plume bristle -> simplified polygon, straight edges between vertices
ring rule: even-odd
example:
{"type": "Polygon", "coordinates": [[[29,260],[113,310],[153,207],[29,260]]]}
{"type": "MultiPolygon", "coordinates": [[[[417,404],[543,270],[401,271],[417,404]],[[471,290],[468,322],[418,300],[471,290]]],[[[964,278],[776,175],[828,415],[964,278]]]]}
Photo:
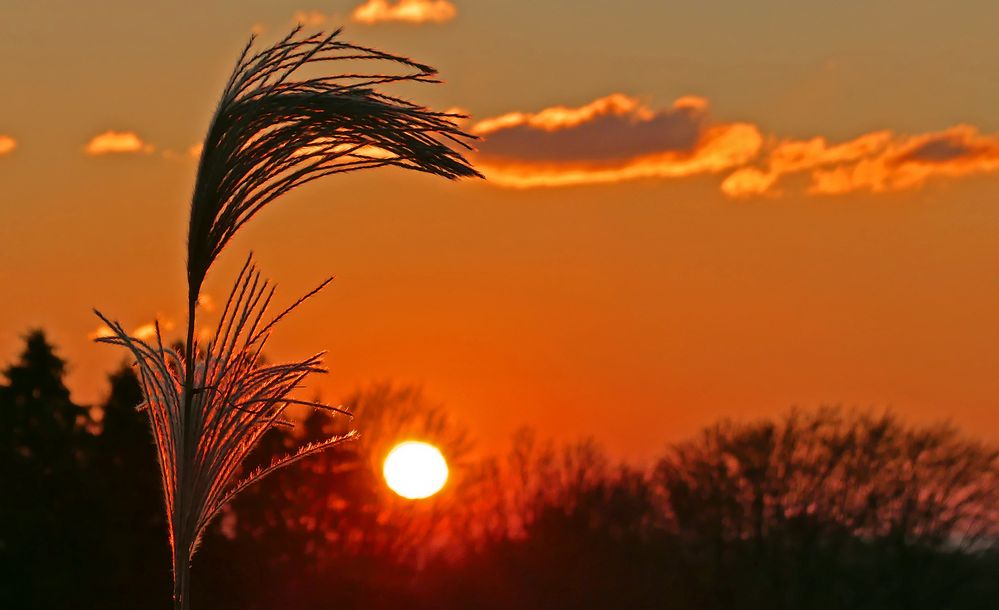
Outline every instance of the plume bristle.
{"type": "Polygon", "coordinates": [[[231,293],[214,336],[205,349],[194,354],[196,386],[193,393],[193,422],[186,422],[183,397],[187,369],[184,354],[162,345],[158,327],[155,344],[128,335],[121,325],[96,312],[114,334],[97,341],[127,347],[135,357],[145,400],[142,409],[149,414],[164,484],[167,513],[173,530],[177,499],[183,492],[188,499],[184,531],[174,531],[174,537],[196,544],[208,523],[238,492],[261,477],[331,445],[348,440],[354,436],[334,437],[317,445],[309,445],[238,482],[242,463],[270,427],[291,425],[282,415],[290,405],[300,405],[350,415],[342,408],[290,397],[308,375],[326,371],[321,365],[322,353],[291,363],[261,365],[259,356],[269,335],[258,328],[269,329],[319,290],[313,290],[261,326],[274,291],[249,258],[231,293]],[[195,448],[192,459],[187,458],[184,449],[189,442],[195,448]],[[179,472],[186,469],[183,483],[190,488],[181,491],[179,472]]]}
{"type": "Polygon", "coordinates": [[[203,147],[193,199],[189,231],[188,271],[191,295],[198,293],[207,270],[234,234],[253,216],[274,199],[299,186],[327,175],[390,165],[450,178],[480,176],[453,146],[467,150],[472,139],[453,122],[459,115],[435,112],[405,100],[376,91],[373,87],[402,82],[434,82],[435,69],[399,56],[337,40],[340,30],[327,35],[302,36],[298,27],[280,42],[250,57],[252,42],[244,51],[222,95],[203,147]],[[299,72],[310,63],[345,62],[374,62],[399,69],[399,73],[349,73],[300,79],[299,72]]]}

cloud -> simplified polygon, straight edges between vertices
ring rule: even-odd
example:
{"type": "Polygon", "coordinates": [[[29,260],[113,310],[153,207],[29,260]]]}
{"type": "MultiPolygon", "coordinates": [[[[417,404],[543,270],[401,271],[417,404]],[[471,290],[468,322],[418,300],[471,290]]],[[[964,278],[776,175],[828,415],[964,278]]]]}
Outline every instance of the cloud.
{"type": "Polygon", "coordinates": [[[6,155],[14,151],[17,146],[17,141],[13,137],[5,135],[0,134],[0,156],[6,155]]]}
{"type": "MultiPolygon", "coordinates": [[[[174,318],[158,313],[153,320],[135,327],[129,332],[129,336],[148,341],[156,338],[156,329],[158,324],[161,336],[165,335],[175,330],[177,326],[174,318]]],[[[198,298],[197,306],[203,313],[210,314],[217,309],[216,302],[209,293],[201,293],[198,298]]],[[[113,336],[114,332],[106,325],[101,325],[86,335],[90,340],[113,336]]],[[[207,337],[210,332],[207,328],[199,329],[199,337],[207,337]]]]}
{"type": "Polygon", "coordinates": [[[610,183],[643,178],[673,178],[724,171],[744,165],[758,155],[764,140],[756,126],[748,123],[715,123],[709,120],[707,100],[692,96],[682,97],[666,109],[654,110],[635,98],[622,94],[614,94],[578,107],[555,106],[533,113],[511,113],[477,122],[471,131],[484,138],[477,156],[477,166],[492,183],[504,186],[524,188],[610,183]]]}
{"type": "Polygon", "coordinates": [[[354,161],[375,159],[379,160],[394,159],[399,159],[398,155],[387,150],[370,145],[361,145],[345,143],[337,143],[339,139],[333,138],[322,137],[314,139],[306,145],[302,146],[292,153],[293,156],[300,157],[316,156],[331,153],[340,153],[344,160],[350,159],[354,161]]]}
{"type": "Polygon", "coordinates": [[[351,15],[354,21],[367,24],[392,21],[414,23],[442,23],[454,19],[457,15],[457,8],[448,0],[398,0],[394,1],[386,0],[366,0],[365,3],[355,8],[351,15]]]}
{"type": "Polygon", "coordinates": [[[155,323],[147,323],[133,330],[130,336],[146,341],[157,336],[157,327],[155,323]]]}
{"type": "Polygon", "coordinates": [[[877,131],[831,147],[825,137],[817,137],[807,140],[786,140],[769,146],[766,168],[750,167],[743,168],[730,175],[722,184],[722,191],[731,196],[761,195],[772,191],[780,177],[786,174],[804,171],[825,165],[852,162],[871,154],[883,148],[891,139],[891,133],[887,131],[877,131]]]}
{"type": "Polygon", "coordinates": [[[719,187],[725,195],[735,198],[782,195],[786,186],[803,187],[809,195],[838,195],[856,192],[885,193],[921,188],[933,178],[955,178],[999,172],[999,134],[983,134],[972,125],[957,125],[941,131],[912,135],[897,134],[889,130],[874,131],[837,144],[821,136],[805,139],[780,139],[747,122],[720,123],[710,119],[708,100],[691,96],[679,98],[670,107],[654,110],[637,98],[616,93],[578,107],[556,106],[532,113],[513,112],[477,122],[469,130],[483,138],[475,164],[494,185],[518,188],[547,187],[608,183],[651,178],[678,178],[701,174],[726,173],[719,187]],[[790,179],[796,175],[806,175],[806,181],[790,179]]]}
{"type": "MultiPolygon", "coordinates": [[[[140,325],[128,333],[132,337],[147,341],[156,337],[157,329],[157,322],[151,322],[140,325]]],[[[92,340],[102,338],[111,337],[115,333],[106,325],[101,325],[93,331],[88,333],[87,337],[92,340]]],[[[172,320],[159,321],[159,327],[161,334],[167,333],[171,331],[176,327],[172,320]]]]}
{"type": "Polygon", "coordinates": [[[151,144],[144,142],[136,133],[129,131],[118,132],[113,130],[109,130],[96,136],[85,146],[84,151],[87,155],[96,156],[110,154],[119,154],[140,153],[147,154],[153,152],[154,148],[151,144]]]}
{"type": "Polygon", "coordinates": [[[764,164],[743,168],[730,175],[722,184],[722,191],[733,197],[781,194],[780,179],[789,174],[809,173],[808,193],[816,195],[837,195],[855,192],[885,193],[921,188],[933,177],[959,178],[973,175],[999,172],[999,134],[985,135],[971,125],[958,125],[942,131],[913,135],[901,135],[888,131],[876,131],[837,145],[830,145],[825,138],[818,137],[807,140],[785,140],[774,145],[766,152],[764,164]]]}

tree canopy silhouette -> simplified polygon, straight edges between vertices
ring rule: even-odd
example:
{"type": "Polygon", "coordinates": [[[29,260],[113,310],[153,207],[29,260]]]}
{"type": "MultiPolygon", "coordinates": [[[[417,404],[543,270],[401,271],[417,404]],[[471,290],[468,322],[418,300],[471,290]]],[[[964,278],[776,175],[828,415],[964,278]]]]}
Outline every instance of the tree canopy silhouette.
{"type": "MultiPolygon", "coordinates": [[[[238,498],[206,534],[196,585],[197,597],[218,610],[293,607],[300,610],[339,608],[504,608],[827,609],[986,610],[999,599],[996,498],[997,450],[945,426],[911,426],[889,414],[831,409],[791,412],[782,419],[745,423],[719,422],[690,439],[667,448],[651,469],[617,464],[592,441],[557,445],[526,431],[515,436],[508,452],[498,458],[474,456],[464,429],[443,408],[412,387],[378,383],[344,398],[364,435],[359,442],[307,458],[238,498]],[[413,503],[390,494],[379,475],[380,460],[390,444],[414,435],[443,447],[451,460],[453,481],[432,501],[413,503]]],[[[111,373],[107,398],[91,408],[73,403],[63,380],[66,365],[40,331],[27,335],[23,353],[5,370],[0,392],[4,493],[0,497],[0,606],[7,608],[167,608],[169,554],[161,491],[150,474],[159,469],[145,415],[135,410],[142,397],[134,370],[126,366],[111,373]]],[[[272,428],[244,467],[263,465],[300,443],[342,432],[345,423],[313,412],[298,429],[272,428]]]]}

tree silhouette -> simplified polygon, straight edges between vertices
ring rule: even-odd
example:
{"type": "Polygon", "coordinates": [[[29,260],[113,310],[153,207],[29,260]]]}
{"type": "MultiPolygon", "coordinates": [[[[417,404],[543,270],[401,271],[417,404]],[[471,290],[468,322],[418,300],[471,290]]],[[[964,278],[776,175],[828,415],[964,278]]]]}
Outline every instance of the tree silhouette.
{"type": "Polygon", "coordinates": [[[86,472],[89,457],[88,410],[72,402],[64,380],[66,365],[39,329],[25,336],[25,347],[18,360],[3,371],[6,382],[0,389],[0,477],[4,488],[0,498],[0,571],[12,586],[0,587],[0,607],[23,608],[69,607],[80,589],[89,592],[87,561],[88,550],[97,544],[93,531],[87,528],[87,520],[95,513],[94,490],[89,487],[86,472]]]}
{"type": "Polygon", "coordinates": [[[432,608],[443,598],[454,608],[618,608],[663,607],[663,581],[655,521],[658,508],[645,474],[633,468],[613,464],[596,442],[587,440],[559,446],[550,441],[540,441],[535,433],[525,428],[514,435],[508,455],[491,463],[482,506],[475,507],[473,522],[490,524],[465,535],[480,542],[457,563],[440,561],[424,572],[416,605],[421,608],[432,608]]]}
{"type": "MultiPolygon", "coordinates": [[[[206,537],[196,583],[198,597],[216,610],[361,608],[507,609],[613,608],[704,609],[991,609],[999,597],[997,449],[970,440],[948,426],[910,427],[891,415],[834,410],[794,411],[780,421],[721,422],[668,449],[650,470],[615,464],[593,440],[559,445],[522,430],[502,458],[473,457],[465,430],[416,388],[382,383],[360,390],[344,400],[363,435],[357,443],[312,457],[280,473],[234,502],[206,537]],[[451,463],[453,479],[433,501],[407,502],[388,491],[381,478],[380,465],[390,445],[407,438],[424,438],[443,448],[451,463]]],[[[40,332],[33,332],[0,386],[4,494],[0,496],[0,608],[167,608],[170,552],[163,538],[162,492],[149,474],[158,468],[145,415],[135,410],[141,396],[133,369],[123,366],[110,375],[108,397],[92,410],[73,403],[63,381],[66,366],[40,332]]],[[[267,435],[246,466],[251,469],[303,442],[339,433],[346,423],[312,413],[295,432],[282,428],[267,435]]]]}
{"type": "Polygon", "coordinates": [[[657,465],[654,481],[664,497],[669,528],[682,543],[686,561],[720,608],[868,607],[889,608],[943,607],[961,593],[963,576],[948,559],[957,555],[985,554],[995,547],[999,533],[999,454],[995,449],[961,438],[952,427],[909,428],[889,414],[875,415],[828,408],[812,413],[795,411],[782,421],[747,424],[722,423],[705,430],[699,439],[675,446],[657,465]]]}
{"type": "Polygon", "coordinates": [[[163,499],[158,480],[159,473],[148,418],[137,410],[143,399],[139,382],[130,366],[124,364],[109,376],[109,393],[101,408],[100,428],[94,442],[95,475],[92,480],[103,501],[99,518],[107,530],[117,533],[102,549],[106,557],[102,579],[105,584],[103,599],[105,608],[134,608],[137,600],[143,600],[143,607],[149,608],[158,603],[161,608],[168,607],[170,554],[166,538],[166,524],[163,515],[163,499]]]}
{"type": "Polygon", "coordinates": [[[219,577],[198,579],[197,596],[208,604],[228,604],[235,595],[241,608],[269,608],[284,604],[301,609],[329,607],[326,591],[329,579],[337,579],[336,603],[344,607],[393,607],[401,598],[422,561],[431,553],[444,551],[454,544],[452,523],[467,489],[462,474],[469,445],[465,432],[448,417],[441,407],[427,400],[418,388],[380,383],[352,394],[342,404],[355,415],[351,423],[316,413],[309,415],[300,426],[301,436],[286,430],[272,430],[249,461],[249,468],[287,452],[288,447],[341,433],[348,424],[361,432],[357,441],[315,455],[261,482],[234,502],[231,511],[206,538],[202,551],[207,565],[231,556],[228,573],[219,577]],[[395,442],[417,437],[441,447],[450,462],[452,477],[444,492],[428,501],[417,503],[396,497],[384,484],[381,473],[382,460],[395,442]],[[269,586],[246,588],[247,578],[264,572],[269,586]]]}

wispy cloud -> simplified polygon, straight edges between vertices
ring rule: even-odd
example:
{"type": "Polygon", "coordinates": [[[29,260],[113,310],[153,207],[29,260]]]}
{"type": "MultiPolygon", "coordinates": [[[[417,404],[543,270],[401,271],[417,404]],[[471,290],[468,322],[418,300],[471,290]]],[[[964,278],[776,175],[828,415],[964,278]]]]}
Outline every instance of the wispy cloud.
{"type": "Polygon", "coordinates": [[[111,154],[118,154],[141,153],[147,154],[153,152],[154,148],[151,144],[144,142],[135,132],[110,130],[93,137],[84,148],[84,152],[89,155],[95,156],[111,154]]]}
{"type": "Polygon", "coordinates": [[[391,21],[414,23],[440,23],[449,21],[457,17],[457,8],[448,0],[399,0],[395,1],[385,0],[368,0],[363,4],[356,7],[352,13],[352,19],[358,23],[372,24],[391,21]]]}
{"type": "Polygon", "coordinates": [[[493,184],[520,188],[610,183],[643,178],[673,178],[723,171],[744,165],[758,155],[764,140],[756,126],[745,123],[714,123],[709,120],[707,100],[691,96],[678,99],[668,108],[654,110],[636,98],[620,94],[613,94],[579,107],[556,106],[533,113],[512,113],[478,122],[471,129],[485,139],[480,148],[477,166],[493,184]]]}
{"type": "Polygon", "coordinates": [[[782,195],[788,182],[795,187],[803,181],[788,178],[799,173],[808,177],[803,191],[812,195],[837,195],[855,192],[885,193],[919,188],[935,177],[952,178],[999,172],[999,134],[982,134],[975,126],[959,125],[938,132],[905,135],[882,129],[836,144],[821,136],[805,140],[781,139],[764,133],[757,124],[715,122],[710,118],[706,99],[684,96],[667,108],[654,110],[633,96],[614,94],[578,107],[556,106],[532,113],[515,112],[479,121],[470,129],[484,138],[476,164],[494,185],[524,188],[609,183],[646,178],[676,178],[707,173],[727,173],[719,186],[724,194],[737,198],[782,195]]]}
{"type": "Polygon", "coordinates": [[[781,193],[780,184],[782,178],[790,174],[807,173],[809,177],[808,193],[819,195],[835,195],[861,191],[875,193],[893,192],[921,188],[932,177],[956,178],[980,174],[999,172],[999,134],[987,135],[970,125],[958,125],[942,131],[915,135],[901,135],[886,131],[873,132],[837,145],[830,145],[822,136],[803,141],[793,140],[781,141],[770,148],[759,166],[743,168],[729,176],[722,184],[723,191],[730,196],[740,197],[781,193]]]}
{"type": "Polygon", "coordinates": [[[3,156],[12,153],[17,146],[17,141],[13,137],[5,135],[0,134],[0,156],[3,156]]]}

